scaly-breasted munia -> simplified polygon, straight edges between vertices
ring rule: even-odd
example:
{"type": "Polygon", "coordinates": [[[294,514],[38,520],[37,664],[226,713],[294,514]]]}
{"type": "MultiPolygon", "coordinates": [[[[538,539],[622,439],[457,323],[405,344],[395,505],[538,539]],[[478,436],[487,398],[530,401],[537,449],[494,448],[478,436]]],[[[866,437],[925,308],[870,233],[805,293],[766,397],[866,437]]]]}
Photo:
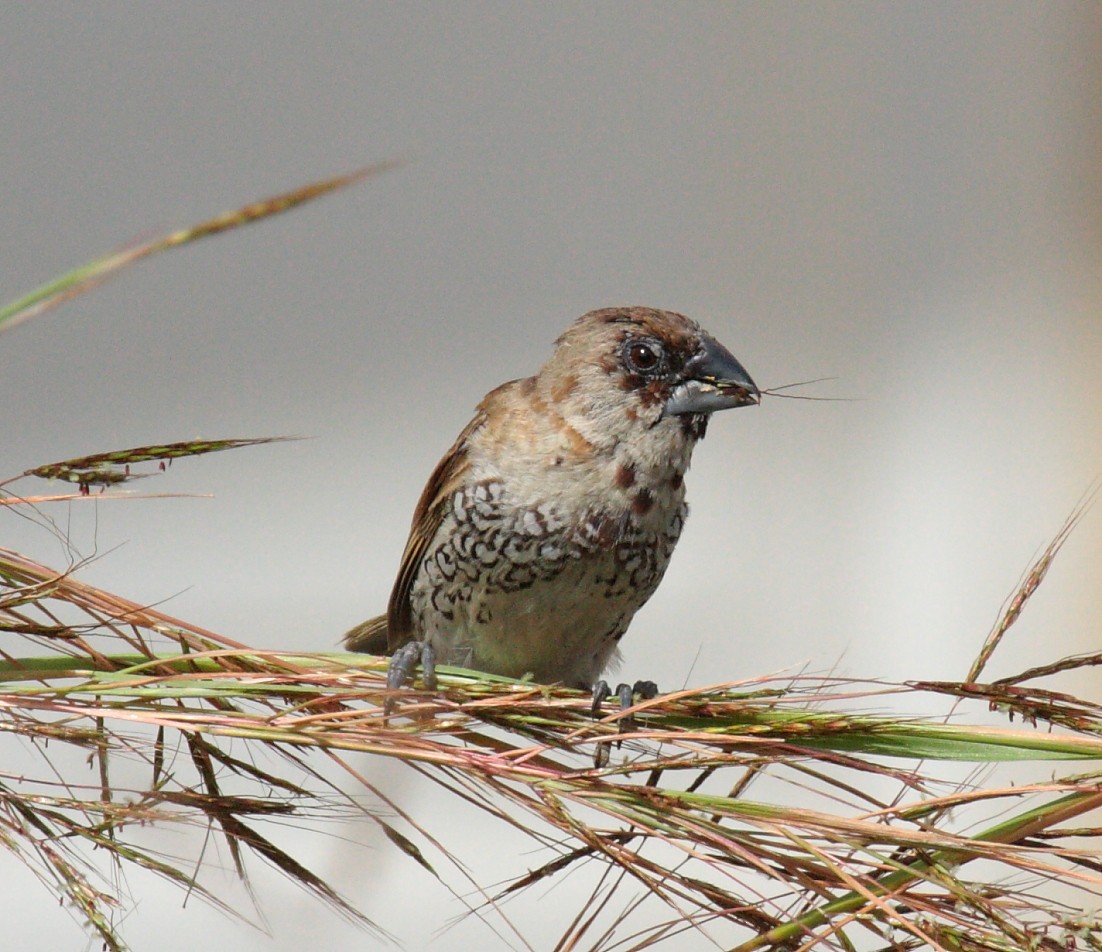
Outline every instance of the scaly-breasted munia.
{"type": "Polygon", "coordinates": [[[734,356],[690,319],[676,313],[640,307],[596,309],[575,321],[558,340],[554,353],[536,375],[502,384],[482,399],[475,416],[434,470],[420,498],[386,614],[357,626],[344,636],[348,649],[379,654],[394,652],[413,641],[428,647],[437,662],[590,689],[617,653],[617,647],[632,619],[660,583],[687,515],[684,480],[694,445],[703,437],[711,412],[758,403],[760,391],[734,356]]]}

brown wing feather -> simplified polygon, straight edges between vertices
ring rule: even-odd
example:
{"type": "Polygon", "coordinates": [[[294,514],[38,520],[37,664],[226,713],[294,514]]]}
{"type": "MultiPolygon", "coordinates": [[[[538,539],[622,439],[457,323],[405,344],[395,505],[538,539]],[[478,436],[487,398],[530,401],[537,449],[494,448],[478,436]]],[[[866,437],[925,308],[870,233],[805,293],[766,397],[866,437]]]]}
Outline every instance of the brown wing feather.
{"type": "Polygon", "coordinates": [[[411,588],[426,551],[450,506],[454,491],[463,482],[470,467],[467,448],[469,439],[487,420],[481,408],[438,464],[429,478],[414,512],[410,534],[402,558],[398,575],[390,595],[387,611],[387,646],[392,652],[411,639],[413,632],[410,599],[411,588]]]}
{"type": "Polygon", "coordinates": [[[451,496],[469,468],[466,446],[467,438],[485,422],[485,415],[480,411],[462,432],[431,474],[415,509],[409,537],[402,557],[398,574],[390,595],[386,614],[368,620],[347,631],[341,640],[349,651],[377,654],[390,654],[413,636],[410,600],[411,587],[425,553],[451,503],[451,496]]]}

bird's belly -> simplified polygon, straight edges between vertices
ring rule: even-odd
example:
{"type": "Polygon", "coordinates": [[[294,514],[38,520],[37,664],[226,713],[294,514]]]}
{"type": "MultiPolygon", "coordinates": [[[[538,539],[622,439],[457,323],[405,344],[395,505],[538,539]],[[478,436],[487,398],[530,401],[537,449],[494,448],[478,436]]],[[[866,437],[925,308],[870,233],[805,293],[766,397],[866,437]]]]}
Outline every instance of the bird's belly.
{"type": "Polygon", "coordinates": [[[681,529],[685,511],[681,507],[659,527],[643,527],[631,522],[584,524],[579,529],[540,534],[506,533],[502,536],[467,539],[455,532],[424,562],[413,592],[414,619],[418,634],[434,646],[440,661],[514,677],[529,675],[542,684],[559,681],[575,686],[590,686],[607,666],[636,611],[648,600],[660,582],[681,529]]]}
{"type": "Polygon", "coordinates": [[[463,633],[457,632],[456,647],[469,652],[472,667],[516,677],[530,674],[538,682],[559,682],[588,687],[607,665],[636,611],[649,598],[660,580],[660,572],[643,578],[639,572],[631,582],[611,559],[590,559],[566,567],[555,579],[536,582],[521,592],[506,592],[489,588],[473,593],[463,633]]]}

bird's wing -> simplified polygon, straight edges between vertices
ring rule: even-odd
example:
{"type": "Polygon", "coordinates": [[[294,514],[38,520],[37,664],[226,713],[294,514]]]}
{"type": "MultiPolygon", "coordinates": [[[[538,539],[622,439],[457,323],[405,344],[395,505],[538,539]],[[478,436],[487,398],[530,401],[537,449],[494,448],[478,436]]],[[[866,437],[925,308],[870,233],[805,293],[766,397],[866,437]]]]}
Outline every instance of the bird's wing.
{"type": "Polygon", "coordinates": [[[414,512],[410,533],[402,558],[398,575],[389,599],[386,620],[388,650],[393,651],[411,639],[413,632],[410,596],[415,578],[426,552],[451,506],[454,492],[466,479],[470,466],[468,450],[470,437],[487,422],[485,413],[480,410],[459,436],[452,447],[439,462],[429,478],[414,512]]]}

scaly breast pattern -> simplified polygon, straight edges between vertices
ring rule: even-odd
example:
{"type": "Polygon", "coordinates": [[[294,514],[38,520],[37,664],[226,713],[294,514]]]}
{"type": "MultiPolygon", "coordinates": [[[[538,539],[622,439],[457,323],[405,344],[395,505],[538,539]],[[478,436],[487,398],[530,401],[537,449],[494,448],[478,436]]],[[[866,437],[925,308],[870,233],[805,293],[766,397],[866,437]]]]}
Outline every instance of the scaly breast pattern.
{"type": "Polygon", "coordinates": [[[530,673],[540,682],[560,680],[573,685],[590,685],[604,668],[636,611],[647,601],[660,583],[688,512],[681,493],[642,518],[629,509],[616,514],[591,510],[567,514],[547,503],[516,505],[500,481],[486,480],[462,487],[453,494],[449,510],[425,555],[412,588],[411,604],[416,632],[434,646],[441,661],[514,676],[530,673]]]}

